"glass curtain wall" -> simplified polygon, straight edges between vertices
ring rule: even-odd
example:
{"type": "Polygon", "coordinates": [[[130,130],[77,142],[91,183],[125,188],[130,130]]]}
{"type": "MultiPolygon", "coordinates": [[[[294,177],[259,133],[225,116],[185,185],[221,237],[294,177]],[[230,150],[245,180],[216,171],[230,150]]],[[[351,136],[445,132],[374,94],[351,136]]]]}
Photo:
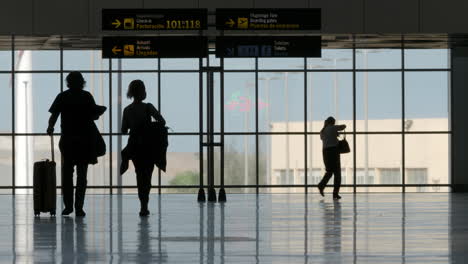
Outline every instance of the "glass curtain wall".
{"type": "MultiPolygon", "coordinates": [[[[359,41],[350,49],[322,49],[322,58],[274,58],[218,59],[211,55],[206,59],[169,59],[113,60],[101,58],[101,50],[61,50],[21,49],[11,37],[9,49],[5,48],[5,39],[0,50],[0,113],[2,120],[0,127],[0,164],[3,173],[0,185],[2,192],[29,193],[32,186],[32,163],[50,157],[50,139],[45,133],[49,116],[48,109],[56,95],[67,88],[63,78],[71,71],[80,70],[87,81],[86,89],[92,93],[97,103],[108,107],[107,111],[96,123],[107,143],[107,154],[100,158],[98,165],[90,166],[88,180],[91,191],[99,193],[136,192],[136,182],[133,167],[120,178],[118,174],[121,148],[126,145],[127,137],[119,132],[122,109],[132,102],[125,97],[130,80],[140,79],[145,82],[148,94],[147,101],[159,108],[171,128],[168,153],[168,168],[166,173],[155,170],[153,177],[153,191],[196,193],[202,164],[206,164],[205,157],[200,156],[200,110],[205,106],[206,86],[200,92],[200,83],[206,84],[205,74],[200,74],[200,66],[220,66],[225,70],[215,76],[215,87],[224,87],[224,166],[225,182],[228,192],[316,192],[315,187],[324,173],[319,133],[327,116],[334,116],[338,123],[348,125],[344,132],[353,152],[341,156],[343,192],[434,192],[447,191],[450,184],[450,53],[448,49],[434,49],[406,48],[403,37],[401,42],[389,48],[376,48],[359,41]]],[[[55,149],[58,172],[60,168],[58,141],[60,134],[60,122],[56,124],[55,149]]],[[[218,128],[214,134],[218,140],[222,133],[218,128]]],[[[218,162],[222,155],[217,151],[214,162],[218,162]]],[[[215,90],[215,97],[222,94],[215,90]]],[[[58,173],[57,182],[62,183],[58,173]]]]}

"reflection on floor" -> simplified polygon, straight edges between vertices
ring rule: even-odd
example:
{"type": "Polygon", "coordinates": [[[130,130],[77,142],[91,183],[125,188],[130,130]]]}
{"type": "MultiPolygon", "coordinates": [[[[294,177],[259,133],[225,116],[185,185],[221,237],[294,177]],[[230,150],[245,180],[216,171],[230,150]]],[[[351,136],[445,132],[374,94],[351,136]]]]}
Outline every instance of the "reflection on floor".
{"type": "MultiPolygon", "coordinates": [[[[292,194],[258,195],[229,195],[227,204],[198,204],[195,195],[155,195],[151,197],[151,217],[142,219],[137,215],[139,207],[136,195],[111,196],[103,195],[88,195],[86,204],[87,217],[80,219],[73,216],[52,218],[45,214],[38,218],[33,218],[32,195],[0,196],[0,263],[12,262],[63,263],[238,263],[380,263],[464,263],[468,258],[468,194],[345,194],[340,202],[335,202],[329,197],[323,199],[315,195],[292,194]]],[[[57,199],[59,211],[61,207],[61,201],[57,199]]]]}

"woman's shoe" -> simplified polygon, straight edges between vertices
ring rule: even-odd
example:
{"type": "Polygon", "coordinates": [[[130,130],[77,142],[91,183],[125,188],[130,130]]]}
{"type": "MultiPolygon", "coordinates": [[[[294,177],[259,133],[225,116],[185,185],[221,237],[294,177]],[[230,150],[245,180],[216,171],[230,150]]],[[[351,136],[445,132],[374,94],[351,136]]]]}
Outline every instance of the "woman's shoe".
{"type": "Polygon", "coordinates": [[[325,186],[318,185],[318,188],[320,193],[323,198],[324,196],[324,190],[325,186]]]}
{"type": "Polygon", "coordinates": [[[141,210],[139,213],[139,214],[141,217],[145,217],[150,215],[150,211],[148,210],[141,210]]]}
{"type": "Polygon", "coordinates": [[[337,194],[333,194],[333,199],[337,200],[343,198],[341,196],[337,194]]]}

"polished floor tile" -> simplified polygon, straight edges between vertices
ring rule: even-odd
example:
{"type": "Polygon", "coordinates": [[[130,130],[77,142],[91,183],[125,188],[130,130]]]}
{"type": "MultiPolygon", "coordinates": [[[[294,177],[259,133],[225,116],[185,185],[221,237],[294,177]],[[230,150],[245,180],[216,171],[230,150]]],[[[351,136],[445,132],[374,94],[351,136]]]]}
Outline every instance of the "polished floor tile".
{"type": "MultiPolygon", "coordinates": [[[[0,263],[210,263],[426,263],[468,263],[468,195],[462,194],[343,194],[343,199],[337,202],[328,197],[324,199],[315,195],[293,194],[229,195],[227,204],[197,203],[195,195],[181,195],[171,194],[151,196],[151,216],[143,219],[138,216],[139,207],[136,195],[88,195],[85,207],[87,214],[86,218],[64,217],[49,217],[46,213],[37,218],[33,217],[32,195],[0,195],[0,263]]],[[[62,209],[58,196],[58,212],[62,209]]]]}

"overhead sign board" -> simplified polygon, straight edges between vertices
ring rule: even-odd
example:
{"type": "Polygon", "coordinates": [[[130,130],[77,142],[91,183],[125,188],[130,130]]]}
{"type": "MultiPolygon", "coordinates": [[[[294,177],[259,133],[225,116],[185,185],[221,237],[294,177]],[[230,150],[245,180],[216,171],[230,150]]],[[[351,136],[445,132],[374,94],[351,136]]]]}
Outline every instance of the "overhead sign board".
{"type": "Polygon", "coordinates": [[[133,36],[131,37],[104,37],[102,45],[102,54],[103,58],[193,58],[206,57],[208,52],[208,43],[206,37],[191,36],[177,37],[139,37],[133,36]]]}
{"type": "Polygon", "coordinates": [[[133,31],[156,30],[202,30],[207,29],[207,9],[102,9],[102,30],[117,31],[133,31]]]}
{"type": "Polygon", "coordinates": [[[306,36],[302,37],[290,36],[245,37],[224,36],[216,38],[216,56],[228,58],[237,57],[321,57],[321,36],[306,36]]]}
{"type": "Polygon", "coordinates": [[[321,30],[321,9],[316,8],[304,9],[216,9],[216,28],[219,30],[321,30]]]}

